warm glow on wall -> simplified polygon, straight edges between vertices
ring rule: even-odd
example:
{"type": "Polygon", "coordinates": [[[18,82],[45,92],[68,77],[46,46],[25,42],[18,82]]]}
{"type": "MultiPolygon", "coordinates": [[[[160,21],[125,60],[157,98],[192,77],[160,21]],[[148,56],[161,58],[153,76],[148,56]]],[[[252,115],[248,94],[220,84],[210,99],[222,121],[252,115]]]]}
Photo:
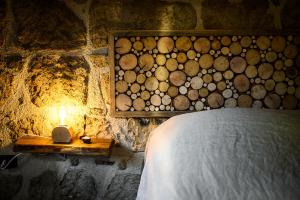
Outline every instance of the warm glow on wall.
{"type": "Polygon", "coordinates": [[[51,122],[52,123],[56,125],[66,125],[70,126],[74,123],[75,123],[76,118],[80,116],[83,116],[85,112],[84,113],[84,108],[80,107],[82,106],[70,105],[54,105],[49,107],[49,118],[51,122]]]}
{"type": "Polygon", "coordinates": [[[84,115],[86,114],[86,110],[85,106],[81,105],[73,99],[64,97],[66,98],[59,99],[61,100],[50,105],[45,108],[45,113],[47,116],[48,121],[46,121],[47,130],[52,130],[55,126],[65,125],[69,127],[72,127],[76,129],[76,127],[83,127],[84,120],[84,115]]]}
{"type": "Polygon", "coordinates": [[[65,111],[64,106],[61,106],[60,109],[60,125],[64,125],[65,113],[65,111]]]}

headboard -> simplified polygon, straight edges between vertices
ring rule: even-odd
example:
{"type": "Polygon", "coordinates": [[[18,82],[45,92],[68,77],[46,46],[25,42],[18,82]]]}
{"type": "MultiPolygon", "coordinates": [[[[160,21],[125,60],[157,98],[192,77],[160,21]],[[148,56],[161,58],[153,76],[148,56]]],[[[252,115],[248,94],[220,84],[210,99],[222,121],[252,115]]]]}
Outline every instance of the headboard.
{"type": "Polygon", "coordinates": [[[109,40],[110,46],[109,53],[110,57],[111,79],[111,115],[118,117],[168,117],[182,113],[228,107],[247,107],[279,109],[295,109],[300,108],[300,57],[299,53],[300,41],[299,34],[291,32],[259,32],[255,33],[248,31],[138,31],[112,31],[109,40]]]}

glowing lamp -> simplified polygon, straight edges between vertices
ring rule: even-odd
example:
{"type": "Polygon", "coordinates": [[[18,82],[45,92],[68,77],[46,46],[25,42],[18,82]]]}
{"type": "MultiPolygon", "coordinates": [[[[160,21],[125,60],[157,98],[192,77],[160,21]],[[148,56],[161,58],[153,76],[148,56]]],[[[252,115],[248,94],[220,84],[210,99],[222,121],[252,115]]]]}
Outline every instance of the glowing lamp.
{"type": "Polygon", "coordinates": [[[54,143],[71,143],[72,141],[73,136],[73,132],[72,128],[64,124],[65,114],[65,110],[63,106],[61,106],[59,114],[60,116],[60,125],[56,127],[52,130],[52,139],[54,143]]]}

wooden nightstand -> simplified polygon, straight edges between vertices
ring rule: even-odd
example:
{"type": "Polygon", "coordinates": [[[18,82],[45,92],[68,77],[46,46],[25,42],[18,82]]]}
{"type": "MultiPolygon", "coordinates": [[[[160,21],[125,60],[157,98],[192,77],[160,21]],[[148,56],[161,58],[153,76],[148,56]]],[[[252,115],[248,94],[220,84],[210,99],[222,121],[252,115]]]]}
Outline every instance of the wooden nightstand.
{"type": "Polygon", "coordinates": [[[68,154],[83,155],[108,157],[111,155],[112,149],[115,140],[109,139],[102,139],[92,138],[91,144],[82,143],[84,142],[79,139],[75,139],[69,144],[59,144],[53,143],[52,139],[50,138],[35,136],[23,136],[18,138],[14,145],[14,152],[33,153],[45,153],[68,154]]]}

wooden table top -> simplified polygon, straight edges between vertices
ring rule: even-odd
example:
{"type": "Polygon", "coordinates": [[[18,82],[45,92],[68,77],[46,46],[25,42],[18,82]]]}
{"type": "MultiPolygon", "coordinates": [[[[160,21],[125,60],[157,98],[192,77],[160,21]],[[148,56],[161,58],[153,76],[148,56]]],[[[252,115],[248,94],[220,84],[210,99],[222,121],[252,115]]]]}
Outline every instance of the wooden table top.
{"type": "Polygon", "coordinates": [[[53,153],[72,154],[91,155],[95,155],[110,156],[112,147],[115,142],[111,139],[106,139],[92,138],[91,144],[82,143],[84,142],[77,138],[73,139],[72,143],[68,144],[57,143],[53,143],[52,139],[50,138],[35,136],[23,136],[18,138],[14,145],[14,151],[19,152],[42,153],[53,153]]]}

